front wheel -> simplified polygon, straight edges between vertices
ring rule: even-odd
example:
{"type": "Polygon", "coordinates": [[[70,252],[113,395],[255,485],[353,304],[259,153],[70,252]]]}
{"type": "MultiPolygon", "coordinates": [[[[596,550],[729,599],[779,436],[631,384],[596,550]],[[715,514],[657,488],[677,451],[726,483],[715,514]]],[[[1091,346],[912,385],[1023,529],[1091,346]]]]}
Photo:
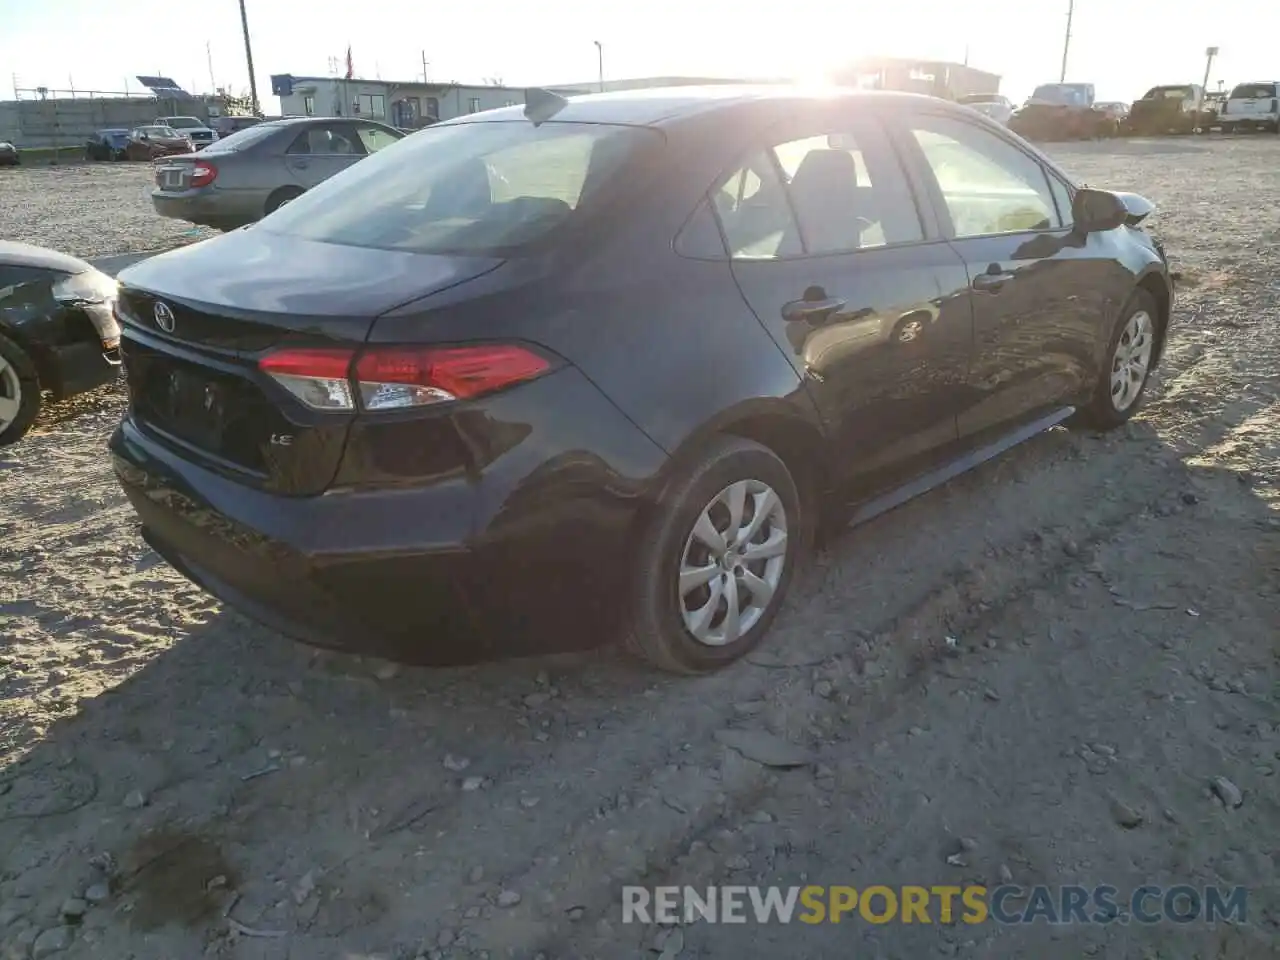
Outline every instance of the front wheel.
{"type": "Polygon", "coordinates": [[[41,390],[36,369],[30,357],[15,343],[0,334],[0,448],[15,443],[27,433],[39,412],[41,404],[41,390]]]}
{"type": "Polygon", "coordinates": [[[1139,289],[1132,296],[1118,319],[1107,349],[1107,360],[1099,374],[1091,399],[1079,412],[1077,420],[1084,425],[1104,431],[1116,428],[1128,421],[1141,405],[1155,360],[1157,339],[1159,335],[1159,312],[1155,300],[1147,291],[1139,289]]]}
{"type": "Polygon", "coordinates": [[[785,463],[770,449],[743,438],[720,437],[666,492],[644,531],[635,564],[628,648],[657,667],[673,673],[698,674],[721,668],[744,655],[760,642],[778,613],[808,539],[797,486],[785,463]]]}

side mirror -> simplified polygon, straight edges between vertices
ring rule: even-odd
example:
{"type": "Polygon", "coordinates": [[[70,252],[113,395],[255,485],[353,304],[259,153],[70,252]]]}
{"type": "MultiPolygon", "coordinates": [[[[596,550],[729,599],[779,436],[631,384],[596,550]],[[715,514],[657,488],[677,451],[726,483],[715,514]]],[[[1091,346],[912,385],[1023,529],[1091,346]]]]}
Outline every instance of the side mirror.
{"type": "Polygon", "coordinates": [[[1129,219],[1129,212],[1122,200],[1114,193],[1085,187],[1076,191],[1072,204],[1072,212],[1075,228],[1081,233],[1104,232],[1121,227],[1129,219]]]}

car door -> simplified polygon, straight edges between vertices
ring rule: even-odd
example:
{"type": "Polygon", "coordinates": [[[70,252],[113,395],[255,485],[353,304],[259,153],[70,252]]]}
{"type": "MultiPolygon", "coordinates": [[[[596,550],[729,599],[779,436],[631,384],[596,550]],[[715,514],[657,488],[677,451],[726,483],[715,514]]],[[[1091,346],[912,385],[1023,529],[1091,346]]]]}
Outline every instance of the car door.
{"type": "Polygon", "coordinates": [[[748,303],[803,379],[836,445],[836,459],[846,478],[880,487],[885,475],[956,440],[955,393],[964,389],[973,334],[968,304],[954,298],[968,283],[962,261],[949,245],[938,239],[931,212],[922,216],[907,176],[883,129],[868,117],[827,114],[767,137],[711,193],[730,253],[733,273],[748,303]]]}
{"type": "Polygon", "coordinates": [[[363,158],[366,152],[351,123],[334,121],[329,123],[309,124],[300,131],[286,150],[285,162],[292,176],[299,185],[309,189],[363,158]]]}
{"type": "Polygon", "coordinates": [[[1133,286],[1116,260],[1115,239],[1107,234],[1078,235],[1071,227],[1069,188],[1036,157],[992,128],[957,115],[918,109],[894,117],[904,154],[913,157],[935,201],[943,229],[967,266],[975,336],[969,383],[972,394],[958,420],[962,436],[1002,427],[1059,408],[1087,395],[1097,373],[1098,355],[1109,334],[1108,321],[1133,286]]]}

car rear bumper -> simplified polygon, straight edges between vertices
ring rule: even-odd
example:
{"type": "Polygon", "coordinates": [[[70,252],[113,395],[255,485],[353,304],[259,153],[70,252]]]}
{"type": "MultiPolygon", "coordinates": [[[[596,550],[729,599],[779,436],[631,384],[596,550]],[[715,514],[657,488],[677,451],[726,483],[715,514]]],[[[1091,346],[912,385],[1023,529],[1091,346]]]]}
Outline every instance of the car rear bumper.
{"type": "MultiPolygon", "coordinates": [[[[530,472],[520,453],[507,453],[474,474],[461,473],[423,485],[337,490],[315,497],[287,496],[251,487],[181,456],[127,414],[109,442],[114,471],[141,520],[143,538],[176,569],[211,594],[254,619],[304,643],[424,663],[457,663],[506,655],[592,646],[611,633],[623,611],[631,532],[642,504],[640,485],[598,469],[586,480],[581,456],[564,464],[551,439],[536,431],[528,453],[552,458],[530,472]]],[[[620,437],[614,422],[600,426],[620,437]]]]}
{"type": "Polygon", "coordinates": [[[235,192],[221,191],[213,189],[199,189],[179,192],[152,191],[153,208],[162,216],[215,227],[239,225],[253,222],[261,217],[262,206],[256,195],[237,196],[235,192]]]}

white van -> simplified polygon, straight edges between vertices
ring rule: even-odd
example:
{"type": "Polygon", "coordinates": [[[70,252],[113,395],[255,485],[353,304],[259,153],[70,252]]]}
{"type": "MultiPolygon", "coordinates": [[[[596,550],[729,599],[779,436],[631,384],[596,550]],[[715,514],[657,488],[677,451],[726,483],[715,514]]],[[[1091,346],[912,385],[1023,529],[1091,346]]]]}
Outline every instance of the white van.
{"type": "Polygon", "coordinates": [[[1280,84],[1275,81],[1240,83],[1231,92],[1219,115],[1218,119],[1224,134],[1244,129],[1266,129],[1280,134],[1280,84]]]}

